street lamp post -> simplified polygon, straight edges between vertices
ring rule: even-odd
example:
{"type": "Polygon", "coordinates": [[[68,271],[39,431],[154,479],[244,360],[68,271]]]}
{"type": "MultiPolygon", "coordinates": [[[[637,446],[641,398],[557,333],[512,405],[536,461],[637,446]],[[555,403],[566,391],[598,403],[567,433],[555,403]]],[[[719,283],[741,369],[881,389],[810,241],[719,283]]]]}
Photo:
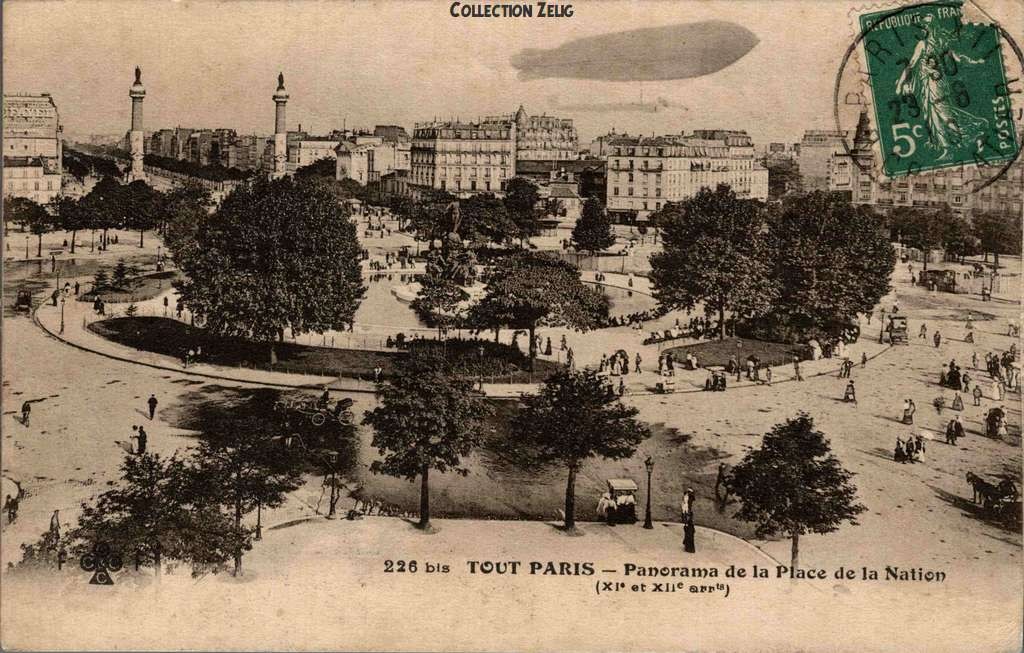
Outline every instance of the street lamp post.
{"type": "Polygon", "coordinates": [[[28,260],[29,258],[29,236],[25,236],[25,259],[28,260]]]}
{"type": "Polygon", "coordinates": [[[647,482],[646,512],[643,527],[645,529],[653,529],[651,510],[651,482],[654,463],[652,458],[649,455],[644,462],[647,473],[647,482]]]}
{"type": "Polygon", "coordinates": [[[878,342],[879,344],[883,344],[883,337],[885,329],[885,310],[883,307],[881,310],[880,330],[878,342]]]}
{"type": "Polygon", "coordinates": [[[64,314],[64,310],[66,298],[62,296],[60,301],[61,309],[61,319],[59,333],[62,334],[64,333],[65,325],[64,314]]]}
{"type": "Polygon", "coordinates": [[[255,541],[261,541],[262,537],[261,513],[262,503],[258,501],[257,506],[257,522],[255,536],[255,541]]]}

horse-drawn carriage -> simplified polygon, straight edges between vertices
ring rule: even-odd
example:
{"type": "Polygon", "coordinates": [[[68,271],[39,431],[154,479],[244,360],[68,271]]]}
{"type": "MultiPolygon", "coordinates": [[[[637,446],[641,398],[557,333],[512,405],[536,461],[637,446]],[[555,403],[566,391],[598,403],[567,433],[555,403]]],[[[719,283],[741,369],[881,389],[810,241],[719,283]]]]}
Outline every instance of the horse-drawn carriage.
{"type": "Polygon", "coordinates": [[[982,509],[988,515],[1014,529],[1019,528],[1021,521],[1022,502],[1019,491],[1011,478],[1004,477],[998,484],[994,484],[969,471],[966,476],[973,489],[973,495],[972,499],[974,503],[981,503],[982,509]]]}
{"type": "Polygon", "coordinates": [[[344,423],[348,421],[350,417],[349,410],[353,404],[353,400],[349,398],[344,398],[337,401],[332,409],[327,401],[314,399],[307,397],[300,398],[288,398],[276,401],[273,410],[280,412],[296,412],[308,418],[316,426],[322,426],[330,420],[344,423]]]}
{"type": "Polygon", "coordinates": [[[888,319],[888,323],[886,330],[889,335],[890,343],[894,345],[898,344],[903,345],[909,345],[909,341],[907,319],[905,315],[891,315],[888,319]]]}

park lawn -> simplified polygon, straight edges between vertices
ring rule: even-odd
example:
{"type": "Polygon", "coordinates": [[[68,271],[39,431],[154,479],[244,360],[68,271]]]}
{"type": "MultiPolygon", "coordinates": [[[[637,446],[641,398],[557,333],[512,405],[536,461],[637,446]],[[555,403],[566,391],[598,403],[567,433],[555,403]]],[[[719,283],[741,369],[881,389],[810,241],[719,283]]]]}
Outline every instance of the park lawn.
{"type": "MultiPolygon", "coordinates": [[[[152,273],[134,278],[140,284],[131,289],[111,288],[106,288],[97,293],[106,303],[124,303],[145,301],[153,298],[170,288],[173,282],[183,277],[178,270],[167,270],[165,271],[152,273]]],[[[96,296],[91,289],[79,295],[79,301],[94,301],[96,296]]]]}
{"type": "MultiPolygon", "coordinates": [[[[512,420],[519,407],[519,401],[488,398],[492,413],[483,421],[480,446],[462,460],[465,476],[453,470],[430,473],[431,512],[434,517],[509,520],[559,520],[563,505],[567,470],[561,467],[543,469],[521,461],[509,453],[512,420]]],[[[607,479],[630,478],[639,485],[637,515],[642,522],[646,499],[646,473],[643,460],[649,455],[656,461],[653,474],[652,513],[654,520],[679,522],[680,501],[686,489],[693,488],[697,496],[696,523],[746,538],[753,537],[753,525],[732,518],[738,506],[733,499],[726,508],[714,501],[717,465],[729,457],[714,446],[698,445],[693,441],[695,432],[685,432],[661,422],[649,423],[652,435],[630,458],[616,461],[595,457],[585,461],[576,480],[576,519],[594,522],[597,500],[607,489],[607,479]]],[[[197,433],[255,416],[272,424],[281,418],[272,408],[280,398],[315,398],[317,392],[263,388],[235,388],[205,385],[196,387],[180,401],[164,409],[164,418],[177,428],[197,433]]],[[[339,471],[351,497],[387,503],[413,515],[419,507],[419,483],[369,471],[372,463],[381,458],[378,449],[372,445],[373,429],[361,424],[365,412],[378,406],[377,399],[365,394],[347,396],[344,392],[333,396],[353,399],[351,410],[357,427],[354,436],[338,443],[339,471]]],[[[330,426],[315,427],[303,415],[293,414],[287,431],[305,436],[330,426]]],[[[320,480],[312,480],[296,494],[315,504],[322,488],[320,480]]],[[[620,528],[641,528],[641,523],[620,528]]]]}
{"type": "Polygon", "coordinates": [[[677,361],[685,360],[687,353],[693,353],[702,367],[725,366],[731,356],[735,356],[738,362],[743,363],[750,355],[755,355],[764,363],[774,366],[790,363],[794,355],[798,355],[802,359],[806,358],[807,346],[763,341],[738,337],[730,337],[723,340],[707,341],[668,349],[674,356],[677,361]]]}
{"type": "MultiPolygon", "coordinates": [[[[181,358],[190,349],[201,348],[202,356],[198,362],[235,367],[245,367],[293,373],[373,379],[375,367],[380,367],[384,378],[390,377],[397,360],[407,355],[404,351],[385,352],[310,346],[285,341],[274,343],[278,363],[270,365],[270,343],[221,336],[170,318],[137,316],[107,319],[90,324],[88,328],[99,335],[115,342],[141,350],[181,358]]],[[[509,347],[499,351],[493,343],[487,342],[489,360],[502,369],[513,369],[511,373],[503,371],[497,376],[484,378],[488,382],[521,383],[529,381],[530,373],[519,369],[524,366],[522,354],[516,355],[509,347]],[[503,352],[509,361],[495,361],[503,352]]],[[[448,341],[444,351],[455,368],[473,371],[478,355],[475,341],[448,341]]],[[[556,363],[538,359],[533,377],[539,381],[561,367],[556,363]]]]}

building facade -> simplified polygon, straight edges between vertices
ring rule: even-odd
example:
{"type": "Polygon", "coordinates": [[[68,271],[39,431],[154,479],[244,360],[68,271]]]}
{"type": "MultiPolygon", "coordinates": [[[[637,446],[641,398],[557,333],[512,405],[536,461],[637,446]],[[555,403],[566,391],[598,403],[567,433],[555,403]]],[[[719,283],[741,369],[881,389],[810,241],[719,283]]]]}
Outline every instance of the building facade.
{"type": "Polygon", "coordinates": [[[768,170],[755,161],[753,140],[744,132],[728,130],[699,130],[690,135],[675,135],[621,140],[610,146],[607,163],[607,206],[610,214],[623,221],[646,220],[651,213],[660,209],[667,203],[681,201],[694,196],[703,188],[715,189],[719,184],[728,184],[740,198],[764,200],[768,198],[768,170]]]}
{"type": "Polygon", "coordinates": [[[471,123],[451,122],[418,123],[414,129],[410,153],[410,183],[413,188],[443,190],[462,197],[482,192],[503,193],[506,184],[516,173],[516,123],[507,121],[471,123]]]}
{"type": "Polygon", "coordinates": [[[3,94],[3,140],[4,196],[25,197],[44,204],[53,200],[61,191],[63,146],[62,141],[62,129],[58,109],[49,93],[37,94],[3,94]]]}
{"type": "Polygon", "coordinates": [[[339,141],[325,137],[309,137],[288,142],[287,168],[291,171],[323,159],[335,159],[335,149],[339,146],[339,141]]]}
{"type": "Polygon", "coordinates": [[[836,155],[846,151],[843,144],[850,135],[848,131],[809,130],[804,133],[797,155],[798,166],[804,190],[808,192],[818,190],[828,190],[829,170],[831,159],[836,155]]]}
{"type": "Polygon", "coordinates": [[[376,136],[371,140],[366,138],[347,140],[339,144],[335,150],[336,162],[336,180],[352,179],[363,185],[379,182],[383,176],[398,171],[408,172],[410,170],[411,144],[406,142],[385,141],[376,136]]]}

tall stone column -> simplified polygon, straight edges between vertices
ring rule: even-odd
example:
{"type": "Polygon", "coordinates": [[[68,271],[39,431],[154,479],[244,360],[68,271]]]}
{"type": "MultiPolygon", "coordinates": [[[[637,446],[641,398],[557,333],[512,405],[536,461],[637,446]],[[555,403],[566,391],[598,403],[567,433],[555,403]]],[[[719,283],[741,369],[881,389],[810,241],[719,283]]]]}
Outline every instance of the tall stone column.
{"type": "Polygon", "coordinates": [[[280,178],[286,175],[287,141],[286,112],[286,104],[289,98],[284,85],[283,73],[279,73],[278,86],[273,96],[276,107],[275,116],[274,149],[273,170],[270,178],[280,178]]]}
{"type": "Polygon", "coordinates": [[[137,66],[135,70],[135,81],[131,87],[129,95],[132,101],[132,112],[131,129],[129,134],[131,162],[127,181],[146,180],[146,175],[144,169],[144,139],[143,116],[143,101],[146,93],[141,81],[141,69],[137,66]]]}

